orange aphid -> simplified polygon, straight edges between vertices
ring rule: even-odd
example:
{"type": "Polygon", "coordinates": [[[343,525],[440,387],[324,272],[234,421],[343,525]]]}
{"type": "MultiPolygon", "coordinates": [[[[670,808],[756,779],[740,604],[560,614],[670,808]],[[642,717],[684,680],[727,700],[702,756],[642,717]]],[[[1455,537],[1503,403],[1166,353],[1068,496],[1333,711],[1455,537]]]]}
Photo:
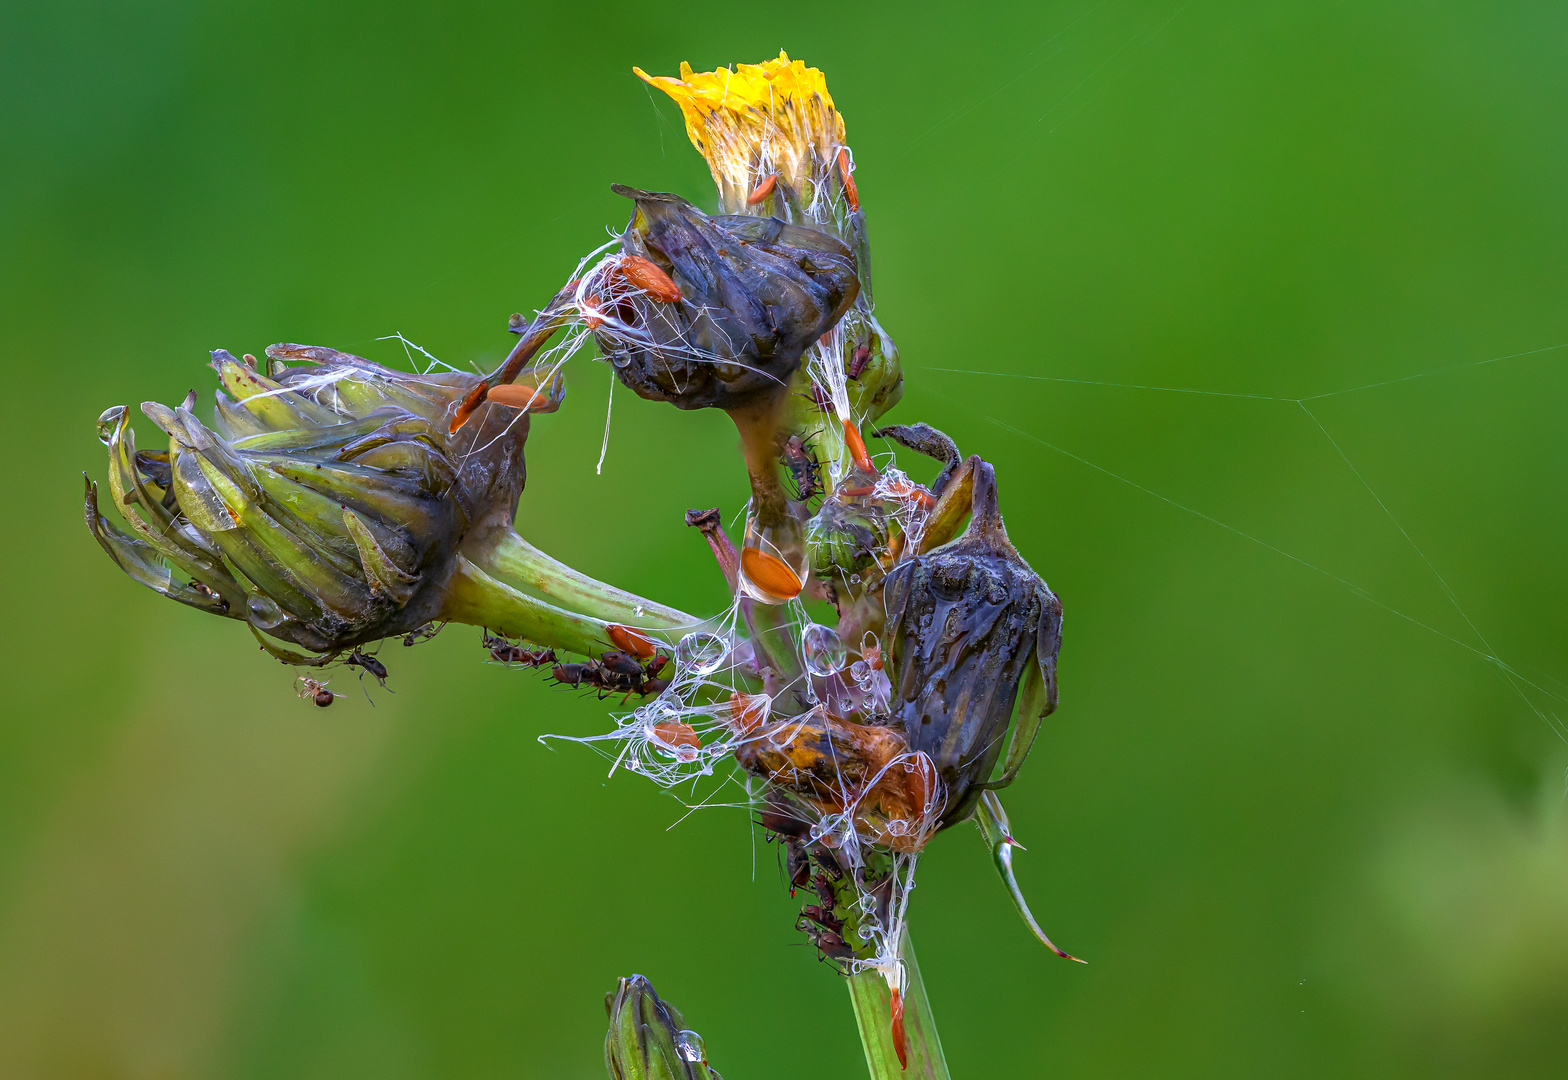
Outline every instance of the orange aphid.
{"type": "Polygon", "coordinates": [[[455,433],[465,424],[473,412],[485,399],[489,385],[487,381],[481,380],[458,405],[455,411],[449,427],[449,434],[455,433]]]}
{"type": "Polygon", "coordinates": [[[596,330],[602,325],[604,320],[599,314],[601,310],[601,297],[595,293],[588,295],[582,303],[582,307],[585,323],[590,330],[596,330]]]}
{"type": "Polygon", "coordinates": [[[542,404],[547,396],[540,388],[526,385],[512,384],[504,384],[490,388],[486,396],[486,400],[517,409],[528,410],[536,404],[542,404]]]}
{"type": "Polygon", "coordinates": [[[917,816],[924,816],[933,798],[936,784],[936,775],[934,766],[929,756],[922,751],[918,751],[903,765],[905,772],[904,787],[911,810],[917,816]]]}
{"type": "Polygon", "coordinates": [[[740,734],[751,735],[765,720],[768,710],[768,698],[764,695],[747,695],[736,692],[731,695],[729,702],[729,725],[740,734]]]}
{"type": "Polygon", "coordinates": [[[837,161],[846,199],[852,211],[859,211],[858,191],[852,176],[847,148],[840,147],[837,161]]]}
{"type": "Polygon", "coordinates": [[[619,265],[620,272],[629,283],[645,291],[661,302],[672,303],[681,300],[682,294],[679,288],[661,268],[649,260],[638,256],[625,256],[619,265]]]}
{"type": "Polygon", "coordinates": [[[858,427],[847,418],[843,423],[844,433],[847,446],[857,467],[863,471],[875,475],[876,471],[858,427]]]}
{"type": "Polygon", "coordinates": [[[927,491],[906,478],[891,486],[891,493],[895,498],[914,502],[923,508],[928,510],[934,507],[937,500],[927,491]]]}
{"type": "Polygon", "coordinates": [[[665,721],[653,726],[652,731],[655,739],[672,750],[682,747],[688,747],[692,749],[700,749],[702,744],[694,728],[684,722],[676,721],[665,721]]]}
{"type": "Polygon", "coordinates": [[[617,649],[642,661],[647,661],[654,657],[656,649],[654,643],[647,637],[622,625],[612,623],[607,626],[606,632],[609,639],[617,649]]]}
{"type": "Polygon", "coordinates": [[[784,600],[793,599],[802,591],[803,583],[799,575],[782,560],[775,556],[754,548],[745,548],[741,553],[741,567],[748,580],[759,589],[770,595],[784,600]]]}
{"type": "Polygon", "coordinates": [[[748,206],[754,206],[766,199],[774,191],[777,180],[776,174],[771,174],[761,180],[747,197],[746,202],[748,206]]]}
{"type": "Polygon", "coordinates": [[[882,670],[884,663],[883,653],[879,645],[873,644],[863,648],[862,657],[869,666],[876,670],[882,670]]]}

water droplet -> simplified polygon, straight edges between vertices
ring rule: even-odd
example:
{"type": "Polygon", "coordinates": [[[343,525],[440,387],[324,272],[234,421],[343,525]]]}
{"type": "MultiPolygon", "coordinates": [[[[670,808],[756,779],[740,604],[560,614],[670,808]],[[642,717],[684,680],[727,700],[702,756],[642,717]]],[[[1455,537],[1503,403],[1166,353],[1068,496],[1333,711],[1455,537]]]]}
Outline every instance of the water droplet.
{"type": "Polygon", "coordinates": [[[771,605],[783,604],[799,595],[803,588],[807,570],[803,528],[798,519],[786,516],[779,524],[764,527],[753,512],[748,519],[740,557],[741,565],[740,585],[752,599],[771,605]]]}
{"type": "Polygon", "coordinates": [[[857,574],[850,575],[850,583],[856,585],[860,584],[862,580],[861,575],[857,574]]]}
{"type": "Polygon", "coordinates": [[[688,1030],[681,1030],[676,1037],[676,1047],[682,1058],[689,1062],[706,1062],[706,1055],[704,1042],[696,1032],[688,1030]]]}
{"type": "Polygon", "coordinates": [[[846,648],[836,632],[829,627],[813,623],[804,628],[801,639],[802,654],[806,666],[813,675],[824,677],[832,675],[843,667],[847,655],[846,648]]]}
{"type": "Polygon", "coordinates": [[[728,643],[719,635],[705,631],[697,631],[686,635],[676,644],[675,657],[678,672],[682,674],[688,673],[699,676],[707,676],[722,666],[729,652],[728,643]]]}

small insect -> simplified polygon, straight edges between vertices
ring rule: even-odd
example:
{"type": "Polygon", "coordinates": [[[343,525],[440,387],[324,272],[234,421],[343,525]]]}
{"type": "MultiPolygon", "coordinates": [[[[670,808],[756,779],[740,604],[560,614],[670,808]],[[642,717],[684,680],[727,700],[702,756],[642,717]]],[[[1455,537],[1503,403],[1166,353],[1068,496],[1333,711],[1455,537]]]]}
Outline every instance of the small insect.
{"type": "Polygon", "coordinates": [[[758,823],[770,834],[785,837],[792,841],[797,841],[809,836],[811,826],[809,822],[799,817],[797,812],[786,803],[770,799],[759,811],[758,823]]]}
{"type": "Polygon", "coordinates": [[[388,674],[387,669],[379,660],[356,649],[349,656],[345,664],[352,667],[357,666],[374,677],[383,687],[388,674]]]}
{"type": "Polygon", "coordinates": [[[810,386],[810,393],[812,401],[820,411],[829,412],[834,408],[829,392],[813,381],[810,386]]]}
{"type": "Polygon", "coordinates": [[[845,197],[852,211],[860,210],[857,188],[853,179],[849,155],[847,148],[841,147],[839,151],[837,162],[840,175],[843,185],[845,197]]]}
{"type": "Polygon", "coordinates": [[[852,457],[857,467],[863,471],[876,476],[877,471],[871,459],[862,436],[857,426],[850,419],[844,419],[843,424],[845,440],[852,457]]]}
{"type": "Polygon", "coordinates": [[[854,951],[839,933],[823,929],[814,932],[807,930],[819,952],[820,959],[846,961],[854,958],[854,951]]]}
{"type": "Polygon", "coordinates": [[[764,201],[775,189],[777,181],[777,174],[771,174],[761,180],[747,197],[746,202],[748,206],[754,206],[764,201]]]}
{"type": "MultiPolygon", "coordinates": [[[[771,699],[766,695],[748,695],[735,692],[730,696],[728,725],[739,734],[749,735],[762,725],[768,715],[771,699]]],[[[783,830],[771,829],[777,833],[783,830]]]]}
{"type": "Polygon", "coordinates": [[[306,676],[300,676],[296,681],[296,692],[300,698],[310,701],[317,706],[323,708],[329,707],[338,695],[331,691],[326,684],[306,676]]]}
{"type": "Polygon", "coordinates": [[[676,755],[681,760],[694,761],[701,747],[701,740],[694,728],[690,725],[679,721],[666,721],[653,726],[652,733],[655,742],[676,755]]]}
{"type": "Polygon", "coordinates": [[[822,875],[818,875],[813,878],[812,884],[823,907],[830,910],[836,906],[837,902],[836,895],[829,879],[822,875]]]}
{"type": "Polygon", "coordinates": [[[655,656],[655,644],[648,638],[626,626],[610,623],[605,630],[611,642],[616,648],[641,660],[649,660],[655,656]]]}
{"type": "Polygon", "coordinates": [[[783,448],[783,461],[794,482],[796,490],[796,501],[804,503],[822,494],[824,490],[821,475],[821,464],[815,455],[799,436],[791,435],[785,442],[783,448]]]}
{"type": "Polygon", "coordinates": [[[512,383],[499,385],[490,388],[487,393],[486,400],[510,407],[527,411],[547,400],[548,396],[542,388],[512,383]]]}
{"type": "Polygon", "coordinates": [[[483,638],[483,646],[489,651],[492,658],[498,662],[505,664],[520,664],[530,667],[538,667],[556,664],[556,656],[553,649],[542,649],[532,650],[519,645],[514,645],[504,638],[487,635],[483,638]]]}
{"type": "Polygon", "coordinates": [[[853,352],[847,370],[847,377],[851,380],[857,380],[871,361],[871,350],[868,344],[861,344],[853,352]]]}
{"type": "Polygon", "coordinates": [[[584,321],[590,331],[597,330],[603,323],[601,299],[597,293],[587,295],[582,305],[584,316],[584,321]]]}
{"type": "Polygon", "coordinates": [[[785,845],[785,865],[792,899],[797,889],[803,888],[811,882],[811,865],[809,856],[804,845],[797,839],[789,839],[785,845]]]}
{"type": "Polygon", "coordinates": [[[669,686],[668,680],[657,677],[657,673],[668,663],[668,656],[657,655],[645,666],[626,653],[611,650],[602,654],[600,659],[571,664],[556,664],[552,670],[552,677],[557,684],[578,688],[586,686],[596,689],[600,698],[616,694],[645,696],[660,693],[669,686]]]}
{"type": "Polygon", "coordinates": [[[682,299],[681,290],[671,278],[656,264],[645,258],[632,255],[623,258],[619,265],[620,273],[628,282],[662,302],[675,303],[682,299]]]}
{"type": "Polygon", "coordinates": [[[422,641],[429,640],[436,636],[445,625],[445,623],[430,622],[415,628],[404,635],[402,639],[404,647],[410,647],[422,641]]]}

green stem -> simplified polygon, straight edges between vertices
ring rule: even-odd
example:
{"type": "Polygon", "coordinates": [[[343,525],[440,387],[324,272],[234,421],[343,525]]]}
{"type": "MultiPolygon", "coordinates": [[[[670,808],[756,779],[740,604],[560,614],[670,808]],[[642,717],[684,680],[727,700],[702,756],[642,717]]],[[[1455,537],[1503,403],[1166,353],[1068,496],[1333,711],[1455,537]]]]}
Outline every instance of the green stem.
{"type": "Polygon", "coordinates": [[[569,609],[609,622],[617,622],[640,629],[657,630],[684,630],[696,627],[702,621],[693,616],[591,578],[534,547],[514,531],[509,529],[487,539],[483,547],[465,553],[473,564],[489,576],[515,588],[529,588],[569,609]]]}
{"type": "Polygon", "coordinates": [[[524,639],[534,644],[594,657],[613,648],[608,633],[608,622],[571,612],[530,596],[492,576],[460,554],[448,587],[440,618],[494,630],[506,636],[524,639]]]}
{"type": "Polygon", "coordinates": [[[905,967],[903,997],[908,1068],[901,1067],[893,1043],[891,1032],[892,1021],[890,992],[885,980],[877,970],[864,970],[848,977],[847,981],[871,1080],[950,1080],[932,1012],[907,929],[902,939],[901,949],[905,967]]]}

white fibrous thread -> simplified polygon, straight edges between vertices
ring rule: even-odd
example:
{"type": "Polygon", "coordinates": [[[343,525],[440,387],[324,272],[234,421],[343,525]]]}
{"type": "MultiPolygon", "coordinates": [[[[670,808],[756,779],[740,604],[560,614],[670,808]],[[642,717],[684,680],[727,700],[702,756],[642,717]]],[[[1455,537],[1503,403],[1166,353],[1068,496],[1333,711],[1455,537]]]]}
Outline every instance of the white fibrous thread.
{"type": "MultiPolygon", "coordinates": [[[[545,735],[540,741],[563,740],[591,746],[611,761],[610,776],[621,768],[648,778],[663,788],[689,787],[682,801],[688,811],[721,806],[755,808],[752,777],[736,763],[735,751],[767,741],[782,749],[811,724],[827,722],[828,715],[886,715],[891,688],[887,675],[865,657],[882,655],[876,635],[867,632],[859,645],[863,656],[851,663],[834,630],[813,622],[798,599],[786,605],[787,631],[804,672],[796,682],[774,688],[776,696],[795,695],[813,707],[802,715],[775,718],[773,696],[750,692],[742,676],[757,677],[756,661],[742,625],[742,601],[737,599],[725,614],[680,639],[673,652],[669,686],[656,697],[627,712],[614,714],[615,728],[592,736],[545,735]]],[[[843,808],[831,813],[784,787],[766,783],[760,793],[782,794],[798,818],[809,824],[808,842],[828,846],[848,877],[862,940],[849,942],[857,951],[870,946],[871,958],[844,961],[850,971],[873,968],[894,979],[900,969],[899,945],[917,860],[915,854],[893,853],[890,877],[869,879],[865,848],[872,843],[924,838],[935,829],[945,798],[929,757],[915,751],[895,754],[876,773],[854,784],[840,776],[830,800],[843,808]],[[865,803],[884,779],[897,783],[916,770],[924,777],[925,801],[912,820],[896,817],[880,819],[881,837],[865,836],[860,819],[870,809],[865,803]]]]}

